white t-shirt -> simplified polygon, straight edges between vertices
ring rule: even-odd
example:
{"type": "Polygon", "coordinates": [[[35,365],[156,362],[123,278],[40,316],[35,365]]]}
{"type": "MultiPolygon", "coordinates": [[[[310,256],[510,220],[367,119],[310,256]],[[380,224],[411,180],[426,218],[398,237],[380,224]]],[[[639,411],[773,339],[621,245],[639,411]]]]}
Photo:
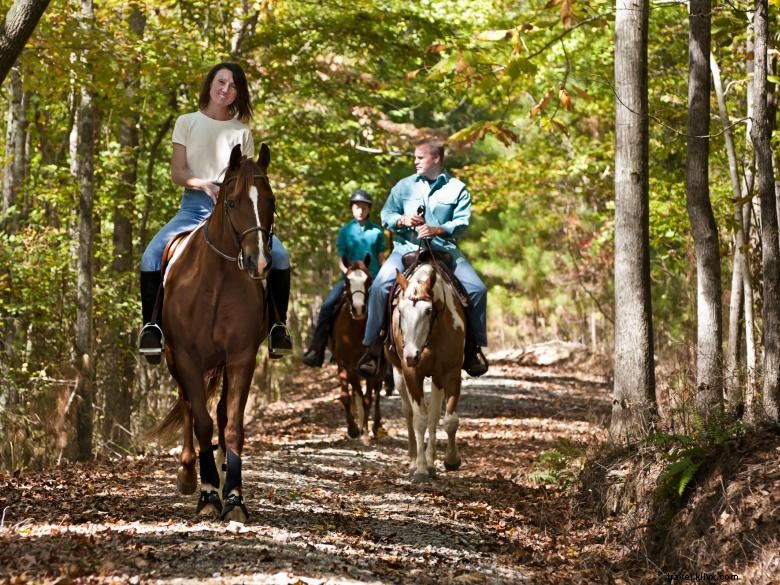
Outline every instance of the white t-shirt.
{"type": "Polygon", "coordinates": [[[243,156],[254,157],[254,146],[251,132],[247,126],[237,119],[222,121],[213,119],[199,111],[182,115],[176,120],[171,142],[185,146],[187,166],[195,178],[216,182],[220,182],[228,165],[231,152],[235,145],[240,144],[243,156]]]}

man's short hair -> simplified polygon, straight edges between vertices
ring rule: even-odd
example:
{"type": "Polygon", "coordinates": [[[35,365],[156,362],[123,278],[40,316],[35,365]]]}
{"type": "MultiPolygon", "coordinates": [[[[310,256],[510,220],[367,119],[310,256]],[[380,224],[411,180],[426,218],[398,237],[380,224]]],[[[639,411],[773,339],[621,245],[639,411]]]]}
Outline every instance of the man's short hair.
{"type": "Polygon", "coordinates": [[[440,139],[432,136],[428,136],[418,140],[415,144],[415,148],[423,146],[427,147],[432,154],[437,154],[442,162],[443,162],[445,155],[445,147],[444,142],[440,139]]]}

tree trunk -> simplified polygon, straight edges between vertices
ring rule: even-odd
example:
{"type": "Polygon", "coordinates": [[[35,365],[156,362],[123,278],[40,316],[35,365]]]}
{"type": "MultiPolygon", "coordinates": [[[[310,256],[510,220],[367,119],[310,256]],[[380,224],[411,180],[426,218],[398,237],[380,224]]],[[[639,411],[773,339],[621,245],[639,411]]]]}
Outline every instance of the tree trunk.
{"type": "MultiPolygon", "coordinates": [[[[724,133],[734,205],[735,230],[734,235],[734,250],[729,318],[729,328],[726,361],[726,401],[730,412],[737,412],[744,399],[740,382],[739,346],[740,334],[740,316],[745,296],[749,294],[751,311],[750,329],[746,331],[746,345],[752,349],[752,288],[746,254],[746,241],[743,223],[744,195],[742,191],[736,152],[728,115],[719,68],[714,55],[710,54],[712,76],[721,120],[724,129],[724,133]]],[[[745,321],[749,317],[746,310],[745,321]]]]}
{"type": "MultiPolygon", "coordinates": [[[[122,115],[118,132],[121,155],[121,169],[113,216],[114,229],[112,239],[114,256],[111,268],[115,281],[120,288],[119,294],[125,298],[133,298],[137,296],[135,272],[132,260],[132,221],[138,169],[138,131],[139,115],[136,109],[130,108],[122,115]]],[[[103,428],[105,439],[125,451],[130,443],[130,435],[132,407],[132,392],[135,368],[134,350],[135,340],[135,328],[123,319],[108,321],[109,335],[116,335],[117,342],[106,348],[106,359],[112,366],[106,377],[104,385],[105,411],[103,428]]],[[[146,19],[137,6],[129,6],[128,26],[137,39],[143,36],[146,19]]],[[[125,87],[129,98],[128,103],[134,103],[138,82],[138,72],[136,68],[125,73],[125,87]]]]}
{"type": "MultiPolygon", "coordinates": [[[[77,270],[77,306],[75,340],[75,367],[77,371],[76,394],[78,400],[76,416],[76,437],[78,458],[81,462],[92,458],[93,431],[94,375],[95,369],[93,339],[93,191],[94,139],[95,133],[94,122],[95,114],[94,97],[91,90],[92,84],[89,79],[83,79],[81,89],[81,99],[78,117],[75,169],[79,185],[79,216],[77,270]]],[[[82,27],[92,27],[93,15],[92,0],[82,0],[82,27]]]]}
{"type": "Polygon", "coordinates": [[[5,17],[3,27],[0,33],[0,83],[2,83],[23,49],[25,44],[32,33],[51,0],[15,0],[5,17]]]}
{"type": "Polygon", "coordinates": [[[615,25],[616,146],[615,173],[615,331],[613,407],[610,432],[614,440],[631,443],[649,430],[656,415],[653,338],[650,284],[649,239],[648,123],[647,112],[647,44],[649,5],[648,0],[618,0],[615,25]]]}
{"type": "Polygon", "coordinates": [[[774,178],[767,105],[767,61],[768,9],[767,0],[756,0],[756,8],[754,16],[754,72],[753,85],[754,111],[751,135],[756,159],[756,193],[760,199],[761,213],[761,232],[763,283],[763,335],[764,357],[763,380],[763,414],[757,404],[750,405],[747,414],[750,420],[757,420],[765,416],[777,422],[780,411],[780,282],[780,245],[778,241],[778,224],[775,201],[774,178]]]}
{"type": "Polygon", "coordinates": [[[697,284],[697,319],[696,384],[695,401],[698,414],[704,420],[722,404],[722,354],[721,277],[719,245],[717,227],[710,202],[708,173],[710,105],[710,0],[689,0],[689,24],[688,143],[686,178],[687,209],[691,224],[695,248],[697,284]]]}
{"type": "Polygon", "coordinates": [[[15,232],[18,228],[20,205],[19,195],[25,175],[27,132],[28,125],[27,118],[27,111],[28,95],[23,90],[21,68],[18,64],[12,69],[8,94],[8,104],[5,145],[6,151],[2,182],[2,207],[0,211],[5,212],[13,206],[18,206],[11,218],[7,218],[3,223],[2,228],[7,232],[15,232]]]}

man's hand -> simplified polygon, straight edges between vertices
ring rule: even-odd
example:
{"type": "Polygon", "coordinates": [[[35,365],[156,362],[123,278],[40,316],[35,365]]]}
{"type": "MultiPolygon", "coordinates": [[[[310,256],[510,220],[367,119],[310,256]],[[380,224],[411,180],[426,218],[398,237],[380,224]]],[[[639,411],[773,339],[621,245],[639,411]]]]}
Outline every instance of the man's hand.
{"type": "Polygon", "coordinates": [[[419,238],[432,238],[446,233],[444,229],[438,226],[432,226],[425,224],[416,227],[417,234],[419,238]]]}
{"type": "Polygon", "coordinates": [[[423,217],[416,215],[411,216],[401,216],[397,223],[398,227],[404,227],[411,228],[417,226],[423,225],[425,221],[423,217]]]}

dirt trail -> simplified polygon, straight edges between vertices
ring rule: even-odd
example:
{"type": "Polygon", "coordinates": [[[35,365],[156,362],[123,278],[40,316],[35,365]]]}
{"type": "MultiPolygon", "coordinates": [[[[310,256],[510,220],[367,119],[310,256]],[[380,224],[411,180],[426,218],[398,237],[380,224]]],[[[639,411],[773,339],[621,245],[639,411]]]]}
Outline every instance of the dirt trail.
{"type": "MultiPolygon", "coordinates": [[[[251,414],[244,463],[244,487],[251,518],[247,525],[200,522],[194,515],[195,496],[179,496],[173,486],[177,461],[170,453],[70,467],[50,472],[0,478],[0,508],[6,511],[0,534],[0,582],[159,583],[560,583],[583,580],[610,583],[621,569],[619,545],[605,545],[603,527],[593,525],[586,511],[579,510],[560,484],[537,484],[529,477],[539,456],[565,439],[583,447],[601,443],[609,410],[609,392],[598,377],[543,369],[493,367],[487,377],[466,381],[459,411],[463,468],[446,474],[439,460],[440,476],[429,484],[413,485],[407,476],[406,433],[397,395],[383,398],[385,436],[367,446],[347,438],[333,370],[301,371],[284,402],[270,404],[251,414]]],[[[440,459],[446,435],[440,430],[440,459]]]]}

